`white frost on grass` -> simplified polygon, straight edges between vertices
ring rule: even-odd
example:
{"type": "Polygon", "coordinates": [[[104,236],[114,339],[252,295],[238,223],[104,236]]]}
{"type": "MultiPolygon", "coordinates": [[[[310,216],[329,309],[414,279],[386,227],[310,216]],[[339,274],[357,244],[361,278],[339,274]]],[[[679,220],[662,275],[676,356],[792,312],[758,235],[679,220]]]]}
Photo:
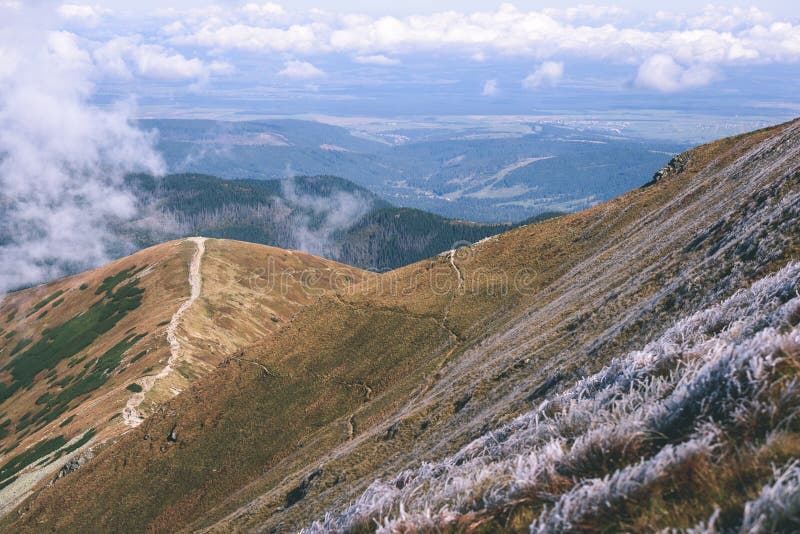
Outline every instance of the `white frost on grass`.
{"type": "MultiPolygon", "coordinates": [[[[309,533],[345,531],[364,523],[377,522],[379,532],[402,532],[418,528],[443,529],[464,514],[508,505],[521,499],[555,495],[554,504],[531,525],[532,532],[569,530],[572,522],[592,517],[646,489],[699,455],[710,455],[722,427],[762,417],[780,427],[800,409],[800,384],[784,382],[780,406],[769,397],[769,387],[777,383],[777,368],[785,358],[800,355],[800,330],[790,327],[790,319],[800,312],[800,264],[793,263],[719,303],[678,322],[655,341],[612,362],[598,373],[586,378],[503,427],[474,440],[452,456],[401,473],[387,483],[376,479],[350,507],[339,513],[331,513],[305,530],[309,533]],[[615,458],[623,464],[607,473],[594,474],[598,458],[615,458]],[[566,479],[573,488],[558,489],[566,479]]],[[[769,502],[790,502],[783,494],[787,484],[777,485],[750,508],[749,516],[768,516],[769,502]]]]}

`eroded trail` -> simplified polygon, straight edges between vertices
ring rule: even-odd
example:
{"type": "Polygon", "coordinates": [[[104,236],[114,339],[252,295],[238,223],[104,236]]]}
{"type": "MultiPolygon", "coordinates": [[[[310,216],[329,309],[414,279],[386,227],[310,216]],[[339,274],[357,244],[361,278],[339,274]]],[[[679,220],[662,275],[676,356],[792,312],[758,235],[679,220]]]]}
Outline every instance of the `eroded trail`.
{"type": "Polygon", "coordinates": [[[449,301],[444,311],[442,323],[444,327],[448,329],[453,337],[458,337],[448,328],[447,323],[449,317],[450,311],[456,299],[463,289],[464,279],[460,269],[455,262],[456,249],[451,249],[448,254],[450,264],[457,277],[457,286],[453,292],[449,301]]]}
{"type": "Polygon", "coordinates": [[[128,426],[135,427],[143,423],[144,417],[138,410],[146,395],[158,381],[170,375],[181,356],[181,346],[176,334],[176,330],[180,325],[182,317],[185,313],[199,297],[202,291],[202,281],[201,270],[202,258],[205,251],[205,238],[199,237],[187,238],[196,244],[197,249],[191,261],[189,271],[190,297],[182,303],[171,319],[166,331],[168,342],[170,346],[170,355],[166,365],[160,372],[152,376],[144,377],[136,382],[143,388],[141,392],[135,393],[130,397],[123,412],[123,420],[128,426]]]}

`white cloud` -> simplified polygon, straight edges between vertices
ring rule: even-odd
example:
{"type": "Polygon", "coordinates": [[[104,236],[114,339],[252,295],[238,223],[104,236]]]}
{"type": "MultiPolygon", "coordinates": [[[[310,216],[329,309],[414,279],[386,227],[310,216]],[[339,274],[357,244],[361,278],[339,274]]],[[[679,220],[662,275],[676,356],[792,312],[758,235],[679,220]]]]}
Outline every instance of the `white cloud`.
{"type": "Polygon", "coordinates": [[[124,104],[101,109],[90,104],[93,91],[91,58],[79,45],[79,38],[67,32],[49,32],[42,27],[41,12],[25,6],[0,29],[0,154],[0,260],[0,293],[19,285],[35,283],[64,274],[68,270],[83,269],[107,262],[111,244],[121,245],[108,229],[113,222],[136,213],[134,200],[122,187],[123,176],[130,171],[162,172],[163,163],[152,147],[153,137],[131,125],[132,109],[124,104]]]}
{"type": "Polygon", "coordinates": [[[636,65],[657,54],[666,54],[683,64],[740,64],[749,62],[800,61],[800,26],[787,22],[780,23],[758,8],[707,7],[693,16],[660,12],[650,19],[634,18],[620,8],[586,5],[557,10],[524,11],[506,3],[493,11],[463,12],[454,11],[402,17],[349,14],[334,15],[316,10],[288,13],[275,4],[249,4],[242,10],[191,10],[183,13],[172,11],[183,27],[175,26],[169,41],[175,44],[202,47],[218,52],[240,50],[257,53],[285,52],[300,56],[340,52],[359,58],[387,57],[392,62],[398,55],[430,52],[447,53],[484,60],[492,56],[534,57],[542,61],[571,57],[636,65]],[[253,16],[258,13],[270,16],[253,16]]]}
{"type": "Polygon", "coordinates": [[[482,92],[482,96],[495,96],[499,91],[498,83],[496,79],[492,79],[485,81],[482,92]]]}
{"type": "Polygon", "coordinates": [[[225,62],[216,62],[207,63],[198,58],[187,58],[181,54],[170,50],[160,45],[143,43],[140,36],[115,38],[105,43],[94,51],[94,59],[102,71],[113,76],[124,78],[129,78],[135,74],[145,78],[168,81],[191,80],[199,80],[207,78],[210,74],[222,74],[230,72],[233,68],[225,62]]]}
{"type": "Polygon", "coordinates": [[[280,16],[285,14],[284,8],[278,4],[270,2],[267,2],[263,4],[249,3],[242,7],[241,10],[244,14],[250,17],[263,17],[270,18],[280,16]]]}
{"type": "Polygon", "coordinates": [[[279,76],[291,79],[300,80],[307,80],[322,77],[326,74],[309,62],[292,60],[285,63],[285,68],[278,72],[279,76]]]}
{"type": "Polygon", "coordinates": [[[528,75],[522,82],[522,87],[526,89],[536,89],[544,87],[548,87],[556,85],[563,78],[564,70],[564,64],[561,62],[548,61],[543,63],[533,72],[528,75]]]}
{"type": "Polygon", "coordinates": [[[321,29],[318,24],[300,25],[292,25],[287,28],[273,27],[262,27],[254,25],[238,23],[227,25],[220,25],[213,19],[208,23],[203,25],[192,33],[172,37],[171,42],[180,45],[189,45],[209,48],[242,50],[254,52],[283,51],[292,51],[298,53],[309,53],[318,50],[320,41],[319,35],[315,32],[321,29]]]}
{"type": "Polygon", "coordinates": [[[110,10],[97,6],[74,4],[64,4],[58,7],[57,12],[62,19],[72,22],[81,24],[89,27],[93,27],[97,25],[101,22],[103,16],[111,12],[110,10]]]}
{"type": "Polygon", "coordinates": [[[563,9],[553,8],[546,8],[542,12],[554,18],[566,19],[570,21],[581,20],[607,20],[620,17],[629,13],[627,10],[616,6],[606,6],[590,4],[581,4],[579,5],[563,9]]]}
{"type": "Polygon", "coordinates": [[[748,8],[717,6],[710,4],[704,7],[702,14],[686,17],[686,23],[689,28],[696,29],[710,29],[724,31],[732,31],[738,28],[745,27],[751,27],[755,25],[764,25],[772,22],[772,17],[769,13],[765,12],[754,6],[748,8]]]}
{"type": "Polygon", "coordinates": [[[708,66],[696,65],[685,67],[679,64],[669,55],[659,54],[651,57],[640,65],[636,81],[636,86],[668,93],[709,85],[717,78],[716,72],[708,66]]]}
{"type": "Polygon", "coordinates": [[[377,55],[357,56],[354,59],[355,62],[361,64],[377,65],[382,66],[392,66],[400,64],[399,60],[392,58],[386,56],[381,54],[375,54],[377,55]]]}
{"type": "Polygon", "coordinates": [[[161,27],[162,34],[163,33],[171,36],[179,34],[185,31],[187,29],[181,21],[175,21],[165,25],[161,27]]]}

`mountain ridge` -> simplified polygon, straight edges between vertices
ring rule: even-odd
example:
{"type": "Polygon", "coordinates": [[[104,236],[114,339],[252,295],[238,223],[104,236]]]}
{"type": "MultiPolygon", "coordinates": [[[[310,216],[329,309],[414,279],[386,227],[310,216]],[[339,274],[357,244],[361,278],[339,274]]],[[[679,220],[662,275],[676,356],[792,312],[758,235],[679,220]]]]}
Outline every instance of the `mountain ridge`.
{"type": "MultiPolygon", "coordinates": [[[[164,240],[194,235],[241,240],[285,248],[296,248],[364,269],[381,272],[419,261],[464,242],[472,242],[515,227],[510,223],[488,224],[449,219],[416,209],[395,207],[367,189],[345,179],[333,176],[302,176],[280,180],[226,180],[203,174],[178,174],[157,178],[145,175],[130,175],[125,184],[137,196],[142,216],[121,226],[117,232],[122,238],[131,238],[137,247],[149,246],[164,240]]],[[[529,220],[540,220],[561,214],[547,212],[529,220]]]]}
{"type": "Polygon", "coordinates": [[[5,517],[3,525],[19,531],[147,528],[154,531],[296,530],[305,527],[354,531],[462,530],[470,532],[589,529],[646,531],[651,528],[690,528],[699,524],[733,528],[784,520],[759,493],[764,486],[781,489],[781,476],[794,477],[791,462],[800,442],[797,428],[780,423],[800,405],[796,388],[798,288],[796,261],[800,255],[800,122],[796,121],[691,149],[681,170],[665,173],[653,184],[587,210],[518,229],[321,295],[272,335],[255,342],[161,406],[159,411],[76,471],[27,501],[21,515],[5,517]],[[633,418],[650,404],[662,403],[680,418],[633,418]],[[747,381],[746,355],[765,367],[762,382],[747,381]],[[569,406],[577,398],[604,415],[596,420],[569,406]],[[706,478],[699,481],[680,475],[686,466],[697,466],[706,478]],[[695,392],[707,392],[720,402],[704,406],[695,392]],[[695,494],[717,485],[730,494],[695,494]],[[633,477],[643,489],[637,494],[624,484],[633,477]],[[737,435],[747,435],[751,448],[738,447],[737,435]],[[116,502],[113,511],[90,503],[116,502]],[[81,507],[60,501],[69,493],[81,507]],[[777,414],[765,419],[758,405],[777,414]],[[603,423],[626,422],[614,431],[603,423]],[[774,476],[768,462],[783,466],[774,476]],[[737,489],[737,475],[750,477],[737,489]],[[603,486],[619,481],[619,492],[603,486]]]}

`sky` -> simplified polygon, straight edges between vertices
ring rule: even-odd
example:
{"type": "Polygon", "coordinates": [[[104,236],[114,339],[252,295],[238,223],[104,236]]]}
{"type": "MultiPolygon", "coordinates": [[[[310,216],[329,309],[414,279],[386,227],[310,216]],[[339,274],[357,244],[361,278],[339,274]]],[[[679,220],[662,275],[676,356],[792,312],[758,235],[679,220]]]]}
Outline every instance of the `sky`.
{"type": "MultiPolygon", "coordinates": [[[[607,4],[530,1],[508,3],[475,1],[333,2],[296,1],[291,3],[224,1],[204,3],[179,0],[111,0],[86,3],[38,2],[39,20],[50,31],[52,51],[66,62],[82,62],[91,72],[94,101],[103,105],[135,97],[141,116],[212,116],[232,118],[262,115],[311,113],[352,116],[585,113],[656,109],[717,114],[788,117],[800,112],[796,89],[800,74],[800,20],[791,2],[771,0],[752,5],[723,2],[701,6],[685,0],[643,3],[623,0],[607,4]]],[[[0,0],[0,12],[28,11],[30,2],[0,0]]],[[[0,50],[0,69],[12,54],[0,50]]]]}
{"type": "Polygon", "coordinates": [[[721,3],[699,7],[685,0],[645,4],[624,0],[608,4],[525,1],[514,4],[475,1],[327,2],[300,0],[286,4],[230,0],[208,3],[179,0],[94,1],[0,0],[0,292],[107,262],[126,248],[110,231],[116,221],[132,217],[138,207],[122,182],[126,172],[144,171],[159,174],[166,168],[155,148],[156,133],[138,130],[135,119],[146,117],[204,117],[234,119],[281,115],[418,120],[448,116],[569,117],[659,124],[680,136],[715,124],[733,124],[713,131],[742,131],[745,126],[788,119],[800,113],[800,21],[790,2],[762,1],[756,5],[721,3]]]}

